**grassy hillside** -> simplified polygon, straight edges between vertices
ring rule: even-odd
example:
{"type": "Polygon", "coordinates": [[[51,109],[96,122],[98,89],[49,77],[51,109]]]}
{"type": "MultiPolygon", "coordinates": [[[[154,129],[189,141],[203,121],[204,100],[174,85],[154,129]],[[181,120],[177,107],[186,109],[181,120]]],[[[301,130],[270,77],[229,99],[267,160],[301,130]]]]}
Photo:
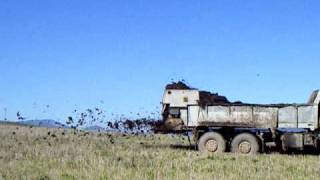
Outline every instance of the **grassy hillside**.
{"type": "Polygon", "coordinates": [[[319,156],[305,155],[280,155],[238,156],[230,154],[215,156],[204,155],[187,148],[187,141],[181,137],[174,137],[162,135],[150,136],[131,136],[104,134],[87,134],[83,132],[75,133],[71,131],[22,127],[18,127],[10,125],[0,125],[0,179],[113,179],[249,179],[317,179],[320,175],[320,160],[319,156]]]}

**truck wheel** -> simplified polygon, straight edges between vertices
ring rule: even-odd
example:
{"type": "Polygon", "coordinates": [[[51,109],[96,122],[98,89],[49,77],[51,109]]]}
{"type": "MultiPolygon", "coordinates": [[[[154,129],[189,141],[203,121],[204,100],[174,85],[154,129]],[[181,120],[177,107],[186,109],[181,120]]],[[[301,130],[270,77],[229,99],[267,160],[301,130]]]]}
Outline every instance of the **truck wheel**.
{"type": "Polygon", "coordinates": [[[222,135],[218,133],[214,132],[208,132],[201,136],[201,137],[198,142],[198,147],[199,151],[203,152],[216,154],[218,153],[222,153],[226,151],[226,142],[222,135]]]}
{"type": "Polygon", "coordinates": [[[254,135],[247,133],[244,133],[240,134],[234,138],[231,144],[231,152],[240,154],[253,155],[259,153],[260,147],[258,140],[254,135]]]}

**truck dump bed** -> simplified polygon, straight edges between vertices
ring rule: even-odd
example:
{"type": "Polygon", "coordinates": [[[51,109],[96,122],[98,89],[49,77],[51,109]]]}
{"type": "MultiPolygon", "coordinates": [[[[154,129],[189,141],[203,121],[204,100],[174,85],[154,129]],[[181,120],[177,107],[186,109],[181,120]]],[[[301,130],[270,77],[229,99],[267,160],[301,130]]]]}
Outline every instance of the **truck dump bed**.
{"type": "Polygon", "coordinates": [[[319,106],[320,98],[319,91],[314,91],[307,104],[273,104],[269,105],[251,104],[245,104],[240,102],[232,103],[217,94],[208,94],[214,98],[211,98],[210,103],[205,104],[202,95],[203,91],[199,91],[198,89],[166,89],[163,100],[163,112],[165,121],[180,122],[176,120],[182,120],[183,127],[191,128],[200,126],[219,127],[232,127],[255,128],[269,128],[273,129],[280,128],[302,128],[314,130],[319,128],[319,106]]]}
{"type": "Polygon", "coordinates": [[[318,126],[318,106],[308,105],[253,105],[243,104],[241,105],[213,105],[207,106],[203,108],[199,106],[189,106],[187,112],[187,122],[188,126],[232,126],[237,127],[260,128],[308,128],[312,130],[316,129],[318,126]]]}

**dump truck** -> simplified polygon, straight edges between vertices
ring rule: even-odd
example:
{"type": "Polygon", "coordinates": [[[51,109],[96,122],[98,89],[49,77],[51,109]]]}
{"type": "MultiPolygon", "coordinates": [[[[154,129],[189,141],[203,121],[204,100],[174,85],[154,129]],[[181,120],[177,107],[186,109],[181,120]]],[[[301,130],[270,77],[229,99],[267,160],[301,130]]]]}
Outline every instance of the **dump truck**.
{"type": "Polygon", "coordinates": [[[181,89],[171,89],[169,88],[165,90],[162,102],[162,113],[164,125],[168,132],[181,133],[188,133],[193,135],[193,138],[197,145],[198,150],[210,153],[217,153],[230,152],[242,154],[256,154],[264,151],[268,147],[275,147],[281,151],[296,150],[303,150],[310,147],[319,149],[320,135],[319,129],[320,95],[319,90],[314,91],[306,104],[248,104],[239,102],[231,103],[227,101],[208,104],[201,103],[201,91],[189,88],[181,89]]]}

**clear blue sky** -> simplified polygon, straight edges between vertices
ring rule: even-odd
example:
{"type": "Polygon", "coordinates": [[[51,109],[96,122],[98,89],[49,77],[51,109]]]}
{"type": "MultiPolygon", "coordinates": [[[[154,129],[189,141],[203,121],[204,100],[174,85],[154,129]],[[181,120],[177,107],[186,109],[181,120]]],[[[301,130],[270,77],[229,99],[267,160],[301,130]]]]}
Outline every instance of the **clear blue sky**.
{"type": "Polygon", "coordinates": [[[320,88],[320,1],[285,0],[281,1],[239,0],[230,1],[200,0],[163,0],[159,1],[147,0],[48,0],[44,1],[38,0],[19,1],[15,0],[0,0],[0,6],[0,111],[0,119],[3,118],[3,109],[7,108],[9,118],[14,120],[17,110],[29,118],[51,118],[63,120],[75,109],[83,109],[99,106],[110,112],[124,114],[155,110],[161,100],[165,84],[174,79],[184,79],[193,86],[227,95],[229,99],[255,103],[305,102],[312,90],[320,88]]]}

